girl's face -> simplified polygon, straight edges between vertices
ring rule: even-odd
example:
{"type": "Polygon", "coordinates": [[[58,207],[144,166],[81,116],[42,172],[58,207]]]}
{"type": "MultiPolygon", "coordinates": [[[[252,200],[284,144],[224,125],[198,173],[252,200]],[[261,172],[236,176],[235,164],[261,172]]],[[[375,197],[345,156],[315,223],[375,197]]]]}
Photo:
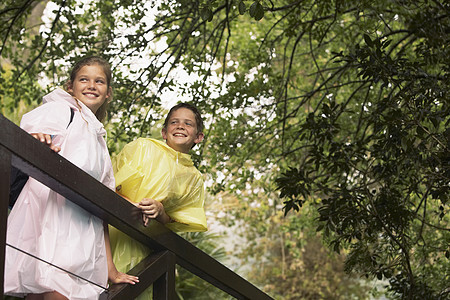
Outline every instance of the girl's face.
{"type": "Polygon", "coordinates": [[[68,92],[88,107],[95,114],[100,106],[103,104],[110,95],[110,89],[107,83],[107,78],[103,69],[100,65],[96,64],[92,65],[84,65],[77,73],[74,80],[69,85],[68,92]]]}

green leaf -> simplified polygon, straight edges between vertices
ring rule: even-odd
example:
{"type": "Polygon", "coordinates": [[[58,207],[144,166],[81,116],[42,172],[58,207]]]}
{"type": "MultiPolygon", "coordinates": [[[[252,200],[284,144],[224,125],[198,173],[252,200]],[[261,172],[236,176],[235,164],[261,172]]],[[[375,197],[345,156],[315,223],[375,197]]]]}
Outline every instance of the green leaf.
{"type": "Polygon", "coordinates": [[[406,137],[402,137],[404,138],[401,138],[401,145],[403,150],[406,151],[408,150],[408,145],[409,141],[406,137]]]}
{"type": "Polygon", "coordinates": [[[239,13],[241,15],[245,14],[246,8],[246,6],[244,2],[242,1],[240,1],[238,5],[239,13]]]}
{"type": "Polygon", "coordinates": [[[383,41],[382,48],[385,49],[386,48],[391,44],[392,40],[388,40],[384,42],[383,41]]]}
{"type": "Polygon", "coordinates": [[[249,13],[251,17],[255,17],[256,9],[259,3],[256,1],[254,2],[253,2],[249,9],[249,13]]]}
{"type": "Polygon", "coordinates": [[[261,20],[264,16],[264,9],[262,5],[258,2],[256,6],[254,15],[254,19],[257,21],[261,20]]]}
{"type": "Polygon", "coordinates": [[[201,18],[205,21],[211,21],[213,16],[213,14],[210,8],[206,7],[205,7],[201,9],[200,14],[201,18]]]}
{"type": "Polygon", "coordinates": [[[369,36],[370,35],[364,34],[363,37],[365,41],[366,44],[370,47],[372,47],[374,45],[373,42],[369,36]]]}

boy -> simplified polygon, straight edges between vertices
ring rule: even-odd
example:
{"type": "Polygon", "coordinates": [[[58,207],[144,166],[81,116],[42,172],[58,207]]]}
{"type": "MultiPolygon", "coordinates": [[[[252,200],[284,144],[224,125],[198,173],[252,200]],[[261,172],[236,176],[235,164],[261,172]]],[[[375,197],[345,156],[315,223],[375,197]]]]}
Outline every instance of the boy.
{"type": "MultiPolygon", "coordinates": [[[[171,108],[166,118],[162,132],[162,136],[166,143],[151,138],[140,138],[125,146],[119,154],[112,162],[116,180],[116,189],[118,193],[141,209],[144,217],[144,226],[148,223],[149,219],[155,219],[174,231],[207,231],[204,209],[204,187],[202,175],[195,167],[188,153],[192,147],[203,140],[203,121],[197,109],[192,105],[185,103],[181,103],[171,108]]],[[[114,228],[111,228],[110,235],[114,261],[118,270],[126,272],[149,254],[150,250],[114,228]]]]}

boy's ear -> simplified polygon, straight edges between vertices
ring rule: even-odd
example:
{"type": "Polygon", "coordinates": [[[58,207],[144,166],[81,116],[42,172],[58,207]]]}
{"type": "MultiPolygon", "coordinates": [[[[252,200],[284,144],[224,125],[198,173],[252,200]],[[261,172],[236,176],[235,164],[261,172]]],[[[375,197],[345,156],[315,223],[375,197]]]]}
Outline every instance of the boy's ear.
{"type": "Polygon", "coordinates": [[[162,128],[161,132],[162,136],[163,139],[166,140],[167,140],[167,133],[165,128],[162,128]]]}
{"type": "Polygon", "coordinates": [[[194,140],[195,144],[197,144],[203,141],[204,137],[204,133],[203,132],[199,132],[201,133],[198,133],[196,139],[194,140]]]}
{"type": "Polygon", "coordinates": [[[106,96],[106,99],[108,99],[108,103],[111,101],[107,98],[111,98],[110,97],[112,94],[112,89],[111,85],[108,89],[108,92],[106,96]]]}

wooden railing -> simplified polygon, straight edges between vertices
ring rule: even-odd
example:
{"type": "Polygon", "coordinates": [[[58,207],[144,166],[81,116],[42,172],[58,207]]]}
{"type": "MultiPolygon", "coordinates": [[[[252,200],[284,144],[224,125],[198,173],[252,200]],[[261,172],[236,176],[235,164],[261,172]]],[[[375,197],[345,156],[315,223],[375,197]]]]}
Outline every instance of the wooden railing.
{"type": "Polygon", "coordinates": [[[6,236],[11,165],[16,167],[98,217],[104,220],[155,251],[129,272],[140,277],[140,283],[135,285],[116,284],[100,296],[100,299],[133,299],[153,283],[153,299],[177,299],[175,291],[175,268],[176,264],[238,299],[272,299],[272,298],[216,260],[156,221],[151,222],[146,228],[142,224],[139,210],[134,206],[78,168],[58,154],[52,151],[0,114],[0,252],[0,295],[4,294],[4,271],[6,236]]]}

